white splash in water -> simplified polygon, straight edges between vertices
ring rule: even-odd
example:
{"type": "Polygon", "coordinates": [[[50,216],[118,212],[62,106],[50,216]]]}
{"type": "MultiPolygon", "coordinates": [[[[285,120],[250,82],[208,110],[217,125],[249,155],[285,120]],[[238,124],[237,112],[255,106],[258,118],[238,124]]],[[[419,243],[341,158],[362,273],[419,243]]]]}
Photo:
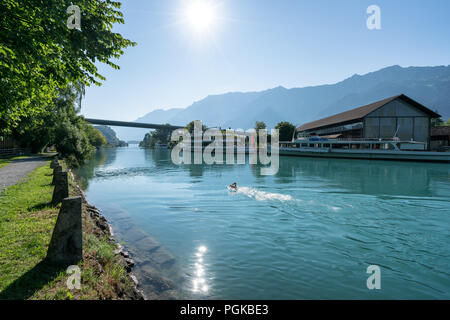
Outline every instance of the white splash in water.
{"type": "Polygon", "coordinates": [[[238,187],[236,192],[247,196],[253,198],[258,201],[278,200],[279,201],[289,201],[293,200],[292,196],[288,195],[281,194],[275,193],[271,193],[257,190],[252,188],[246,187],[238,187]]]}
{"type": "Polygon", "coordinates": [[[327,205],[327,208],[335,212],[340,211],[341,209],[340,207],[332,206],[327,205]]]}

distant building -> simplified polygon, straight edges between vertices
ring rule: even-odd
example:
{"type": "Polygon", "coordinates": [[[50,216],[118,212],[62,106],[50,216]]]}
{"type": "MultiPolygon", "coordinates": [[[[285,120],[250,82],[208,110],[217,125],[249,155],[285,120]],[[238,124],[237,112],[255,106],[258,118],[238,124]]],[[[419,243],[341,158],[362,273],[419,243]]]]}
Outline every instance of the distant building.
{"type": "Polygon", "coordinates": [[[422,142],[426,142],[429,149],[430,142],[431,119],[441,117],[436,113],[405,95],[401,94],[390,98],[357,108],[309,123],[304,124],[297,129],[298,137],[306,137],[313,134],[317,134],[323,137],[333,138],[374,139],[391,139],[397,137],[403,141],[408,141],[412,140],[422,142]]]}
{"type": "Polygon", "coordinates": [[[438,127],[433,127],[431,130],[431,149],[434,150],[440,150],[448,148],[450,145],[450,126],[436,126],[438,127]]]}

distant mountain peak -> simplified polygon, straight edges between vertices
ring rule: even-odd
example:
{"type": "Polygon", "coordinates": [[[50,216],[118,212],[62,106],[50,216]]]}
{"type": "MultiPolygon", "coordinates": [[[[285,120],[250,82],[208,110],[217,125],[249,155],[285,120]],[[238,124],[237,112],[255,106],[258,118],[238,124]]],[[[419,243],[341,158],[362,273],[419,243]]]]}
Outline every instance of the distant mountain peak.
{"type": "MultiPolygon", "coordinates": [[[[231,92],[224,94],[211,95],[194,103],[188,107],[183,109],[155,110],[140,118],[138,122],[161,123],[169,123],[175,125],[185,125],[194,119],[200,119],[205,125],[248,129],[253,127],[256,121],[265,121],[268,128],[273,128],[279,121],[288,121],[297,125],[335,114],[403,93],[426,106],[432,110],[436,110],[446,119],[450,117],[450,66],[420,67],[402,67],[398,65],[392,65],[373,72],[360,75],[356,74],[340,82],[334,84],[287,89],[281,85],[273,88],[258,92],[231,92]]],[[[118,135],[121,139],[130,140],[139,140],[134,137],[130,139],[123,136],[119,130],[118,135]]]]}
{"type": "MultiPolygon", "coordinates": [[[[406,69],[404,68],[399,65],[393,65],[391,66],[390,66],[383,68],[379,70],[381,72],[387,70],[393,70],[406,69]]],[[[377,72],[376,70],[375,72],[377,72]]]]}

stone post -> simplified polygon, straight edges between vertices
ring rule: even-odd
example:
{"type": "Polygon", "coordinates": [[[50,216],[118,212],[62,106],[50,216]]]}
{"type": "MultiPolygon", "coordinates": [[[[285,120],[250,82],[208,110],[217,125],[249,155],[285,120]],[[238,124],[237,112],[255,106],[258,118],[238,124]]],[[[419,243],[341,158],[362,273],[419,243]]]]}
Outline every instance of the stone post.
{"type": "Polygon", "coordinates": [[[69,196],[68,177],[68,173],[66,172],[61,172],[56,175],[57,177],[55,182],[55,186],[52,199],[52,205],[56,205],[69,196]]]}
{"type": "Polygon", "coordinates": [[[59,166],[59,163],[57,159],[53,159],[50,164],[50,168],[53,169],[58,166],[59,166]]]}
{"type": "Polygon", "coordinates": [[[82,200],[80,196],[76,197],[66,198],[62,200],[62,205],[55,226],[47,253],[47,258],[50,262],[63,265],[74,265],[83,259],[82,250],[82,200]]]}
{"type": "Polygon", "coordinates": [[[50,184],[55,185],[56,183],[57,178],[58,180],[59,175],[62,171],[62,168],[58,163],[58,167],[57,165],[53,170],[53,176],[52,183],[50,184]]]}

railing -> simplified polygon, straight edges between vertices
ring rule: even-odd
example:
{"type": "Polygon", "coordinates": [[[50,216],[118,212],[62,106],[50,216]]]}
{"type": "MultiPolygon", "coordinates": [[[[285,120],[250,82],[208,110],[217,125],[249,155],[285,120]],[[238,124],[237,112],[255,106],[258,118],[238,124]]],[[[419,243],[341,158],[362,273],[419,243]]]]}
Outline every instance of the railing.
{"type": "Polygon", "coordinates": [[[290,143],[316,143],[321,142],[325,143],[334,142],[349,142],[353,141],[360,142],[384,142],[382,141],[389,142],[401,142],[406,143],[404,142],[413,143],[425,143],[423,142],[412,141],[402,140],[394,140],[394,138],[335,138],[337,139],[316,140],[307,140],[309,139],[301,140],[297,140],[290,143]]]}
{"type": "Polygon", "coordinates": [[[3,138],[5,137],[0,136],[0,150],[5,149],[11,149],[16,148],[16,144],[15,143],[12,139],[8,138],[3,138]]]}
{"type": "Polygon", "coordinates": [[[440,147],[435,151],[440,152],[450,152],[450,146],[442,146],[440,147]]]}
{"type": "Polygon", "coordinates": [[[5,157],[15,156],[19,156],[29,154],[29,149],[25,148],[9,148],[7,149],[0,149],[0,158],[5,157]]]}

